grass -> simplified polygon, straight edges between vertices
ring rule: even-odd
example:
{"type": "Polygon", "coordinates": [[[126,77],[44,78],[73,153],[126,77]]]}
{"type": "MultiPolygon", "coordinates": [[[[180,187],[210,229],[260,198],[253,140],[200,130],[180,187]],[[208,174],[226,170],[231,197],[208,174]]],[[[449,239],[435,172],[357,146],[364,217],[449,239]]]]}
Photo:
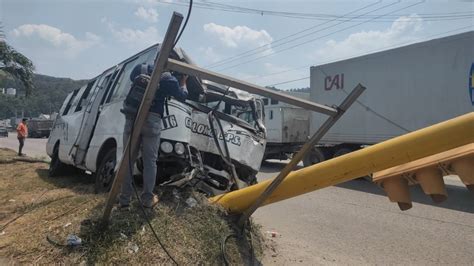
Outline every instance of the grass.
{"type": "MultiPolygon", "coordinates": [[[[47,177],[48,163],[16,161],[11,159],[16,155],[12,150],[0,149],[0,203],[0,262],[47,264],[53,263],[76,264],[104,264],[171,264],[172,262],[157,242],[149,228],[139,206],[134,202],[129,211],[113,209],[110,224],[105,228],[100,221],[107,196],[93,194],[93,177],[86,175],[82,175],[54,178],[47,177]],[[83,241],[82,245],[75,247],[56,246],[46,240],[47,235],[57,243],[64,244],[69,234],[78,235],[83,241]]],[[[155,230],[166,248],[179,264],[223,264],[221,249],[221,241],[227,235],[234,232],[232,219],[221,209],[209,204],[206,198],[192,191],[179,191],[177,195],[170,189],[160,189],[160,204],[147,213],[155,230]],[[186,200],[191,197],[198,203],[193,207],[187,205],[186,200]]],[[[250,252],[248,237],[240,239],[230,238],[226,247],[227,253],[231,264],[248,264],[253,256],[250,252]]],[[[254,225],[251,239],[256,258],[261,258],[263,251],[263,240],[258,227],[254,225]]]]}

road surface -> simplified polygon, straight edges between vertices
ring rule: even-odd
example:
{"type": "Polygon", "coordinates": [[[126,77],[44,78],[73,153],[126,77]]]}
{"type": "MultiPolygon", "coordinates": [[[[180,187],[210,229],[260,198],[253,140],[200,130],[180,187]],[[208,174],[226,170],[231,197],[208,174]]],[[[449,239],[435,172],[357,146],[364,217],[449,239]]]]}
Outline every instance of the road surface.
{"type": "MultiPolygon", "coordinates": [[[[267,238],[276,246],[276,252],[268,252],[263,264],[282,265],[318,265],[322,264],[381,265],[393,264],[402,265],[439,265],[443,264],[456,265],[474,265],[474,195],[469,192],[456,177],[451,176],[446,179],[448,200],[442,204],[436,205],[418,188],[412,188],[411,193],[414,202],[412,210],[401,212],[396,203],[390,203],[382,190],[368,181],[358,180],[327,188],[258,209],[254,216],[256,222],[263,226],[263,231],[277,231],[277,237],[273,238],[267,234],[267,238]]],[[[273,177],[283,168],[284,163],[277,161],[264,163],[258,176],[260,180],[273,177]]]]}
{"type": "MultiPolygon", "coordinates": [[[[260,208],[254,215],[255,221],[263,226],[263,232],[273,231],[277,233],[276,237],[266,236],[271,247],[267,252],[263,261],[264,265],[325,265],[329,264],[374,265],[378,264],[419,265],[474,265],[474,195],[467,190],[458,179],[449,176],[446,180],[448,195],[448,200],[442,204],[436,205],[417,188],[412,188],[413,208],[405,212],[400,211],[395,203],[390,203],[380,188],[364,180],[357,180],[317,191],[288,200],[260,208]]],[[[47,139],[28,139],[25,145],[25,153],[34,156],[46,156],[45,147],[47,139]]],[[[271,161],[263,164],[258,177],[261,180],[273,177],[283,168],[285,162],[271,161]]],[[[16,150],[18,143],[15,135],[11,134],[9,138],[0,138],[0,147],[8,147],[16,150]]]]}
{"type": "MultiPolygon", "coordinates": [[[[45,138],[27,138],[23,149],[23,153],[31,157],[47,157],[46,151],[46,147],[47,139],[45,138]]],[[[0,147],[9,148],[13,150],[18,151],[19,143],[17,139],[16,133],[9,132],[8,138],[0,137],[0,147]]]]}

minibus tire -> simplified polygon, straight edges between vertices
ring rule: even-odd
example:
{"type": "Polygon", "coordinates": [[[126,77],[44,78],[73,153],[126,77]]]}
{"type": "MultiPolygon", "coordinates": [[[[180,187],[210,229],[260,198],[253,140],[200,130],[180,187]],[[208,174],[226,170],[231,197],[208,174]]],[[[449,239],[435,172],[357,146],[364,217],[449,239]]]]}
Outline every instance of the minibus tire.
{"type": "Polygon", "coordinates": [[[66,174],[67,166],[67,165],[61,162],[59,158],[59,145],[56,145],[54,149],[53,153],[49,167],[48,174],[49,177],[55,177],[66,174]]]}
{"type": "Polygon", "coordinates": [[[116,155],[116,148],[111,148],[105,155],[101,161],[96,171],[95,176],[95,185],[94,189],[96,194],[109,192],[111,188],[113,181],[115,177],[116,155]]]}

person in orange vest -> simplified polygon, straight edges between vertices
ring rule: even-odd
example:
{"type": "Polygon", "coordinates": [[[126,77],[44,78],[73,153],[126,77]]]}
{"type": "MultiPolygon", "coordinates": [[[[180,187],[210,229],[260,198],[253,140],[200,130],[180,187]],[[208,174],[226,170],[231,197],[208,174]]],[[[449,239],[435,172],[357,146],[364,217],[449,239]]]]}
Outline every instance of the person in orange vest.
{"type": "Polygon", "coordinates": [[[21,123],[18,126],[16,130],[17,130],[17,137],[19,141],[19,149],[18,156],[23,156],[26,155],[22,153],[22,148],[23,150],[25,140],[28,135],[28,131],[27,122],[26,124],[27,119],[25,118],[23,118],[21,123]]]}

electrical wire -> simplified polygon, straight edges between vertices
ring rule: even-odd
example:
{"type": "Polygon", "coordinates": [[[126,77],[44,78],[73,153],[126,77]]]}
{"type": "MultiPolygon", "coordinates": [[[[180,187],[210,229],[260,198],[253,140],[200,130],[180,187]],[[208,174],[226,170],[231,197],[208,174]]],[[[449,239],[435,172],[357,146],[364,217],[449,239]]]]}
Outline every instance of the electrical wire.
{"type": "Polygon", "coordinates": [[[268,87],[273,87],[277,85],[280,85],[290,83],[297,81],[308,79],[310,78],[309,76],[307,77],[305,77],[292,80],[282,82],[269,85],[265,86],[268,87]]]}
{"type": "Polygon", "coordinates": [[[230,265],[230,263],[227,257],[226,246],[228,240],[233,237],[237,239],[242,239],[247,228],[248,234],[248,240],[251,258],[250,257],[251,260],[250,265],[254,265],[255,260],[252,236],[252,228],[250,220],[248,219],[245,223],[242,228],[238,228],[240,229],[236,232],[233,232],[226,235],[225,235],[221,241],[221,250],[222,258],[224,262],[224,265],[230,265]]]}
{"type": "MultiPolygon", "coordinates": [[[[258,47],[236,55],[213,63],[213,64],[204,67],[213,67],[219,65],[223,62],[226,62],[232,59],[241,57],[241,56],[245,55],[254,51],[260,50],[260,49],[277,43],[290,38],[304,32],[306,32],[313,29],[331,22],[332,21],[329,21],[324,23],[320,23],[311,27],[305,29],[289,35],[258,47]]],[[[340,17],[343,17],[362,10],[375,5],[381,2],[382,1],[377,1],[379,2],[368,4],[370,5],[363,6],[363,7],[350,12],[343,15],[340,17]]]]}
{"type": "MultiPolygon", "coordinates": [[[[143,203],[139,195],[135,184],[133,180],[133,172],[132,168],[133,164],[132,155],[132,148],[131,146],[128,150],[129,154],[129,174],[132,184],[136,198],[138,201],[142,212],[149,227],[157,241],[161,247],[168,256],[173,262],[175,265],[179,265],[174,258],[165,247],[160,238],[154,229],[143,205],[143,203]]],[[[135,122],[135,119],[133,119],[130,136],[129,139],[129,145],[131,145],[131,139],[133,138],[133,134],[135,122]]]]}
{"type": "MultiPolygon", "coordinates": [[[[160,238],[154,229],[144,207],[135,184],[133,180],[132,159],[132,147],[128,148],[129,155],[129,173],[132,184],[134,191],[136,197],[139,202],[140,207],[147,223],[155,238],[168,257],[172,260],[175,265],[179,265],[173,256],[171,255],[162,242],[160,238]]],[[[193,1],[191,0],[190,1],[188,12],[185,22],[173,45],[173,48],[177,44],[179,40],[187,25],[192,9],[192,5],[193,1]]],[[[135,117],[132,124],[130,136],[128,142],[129,145],[131,145],[131,139],[133,138],[133,134],[135,123],[135,117]]]]}
{"type": "MultiPolygon", "coordinates": [[[[354,18],[348,18],[341,22],[324,27],[324,28],[313,31],[284,42],[267,48],[259,52],[254,52],[249,54],[245,56],[240,56],[240,57],[225,63],[221,63],[220,65],[235,61],[238,59],[244,58],[269,50],[274,49],[283,45],[288,44],[323,31],[330,29],[347,22],[351,22],[354,18]]],[[[385,5],[374,10],[369,11],[357,16],[360,17],[371,13],[376,11],[381,10],[400,3],[400,0],[385,5]]],[[[357,12],[378,4],[378,2],[376,2],[353,11],[344,15],[348,15],[357,12]]],[[[328,22],[319,24],[297,33],[297,34],[302,33],[326,24],[333,21],[328,22]]],[[[290,37],[294,36],[293,34],[288,36],[290,37]]]]}
{"type": "Polygon", "coordinates": [[[194,0],[190,0],[188,11],[185,21],[182,28],[180,32],[177,36],[174,44],[173,47],[177,44],[183,32],[186,27],[192,11],[193,1],[194,0]]]}
{"type": "MultiPolygon", "coordinates": [[[[258,57],[255,58],[232,66],[221,69],[222,70],[220,71],[229,69],[252,62],[256,61],[260,59],[280,53],[300,46],[323,38],[332,35],[336,33],[341,32],[346,30],[363,24],[371,21],[372,19],[353,25],[344,28],[327,34],[313,39],[308,40],[304,42],[288,47],[278,51],[273,52],[269,54],[258,57]]],[[[422,3],[426,1],[427,0],[423,0],[421,1],[407,6],[388,13],[386,14],[391,14],[391,13],[406,9],[422,3]]]]}
{"type": "MultiPolygon", "coordinates": [[[[470,26],[466,26],[435,34],[427,36],[421,40],[412,41],[408,42],[404,42],[372,50],[366,51],[360,54],[355,55],[349,57],[352,58],[359,57],[365,55],[383,51],[394,48],[401,47],[405,45],[413,44],[426,41],[433,40],[430,38],[441,36],[445,36],[446,34],[455,32],[466,29],[472,29],[472,26],[468,25],[470,26]]],[[[267,77],[281,74],[291,72],[297,70],[314,66],[314,64],[308,64],[306,65],[300,66],[293,68],[287,69],[282,71],[274,72],[263,75],[256,75],[248,77],[247,76],[247,80],[260,79],[267,77]]],[[[317,64],[321,65],[341,60],[348,59],[347,55],[346,57],[333,58],[317,64]]],[[[271,84],[266,86],[272,86],[271,84]]],[[[462,32],[458,34],[462,34],[462,32]]],[[[286,82],[289,83],[291,82],[286,82]]]]}
{"type": "MultiPolygon", "coordinates": [[[[240,7],[238,6],[209,1],[195,2],[196,8],[200,9],[221,11],[237,13],[250,14],[262,16],[266,15],[300,19],[321,20],[326,20],[340,16],[336,14],[320,13],[310,13],[294,12],[260,9],[240,7]]],[[[438,21],[448,19],[464,19],[471,18],[474,14],[473,12],[465,12],[452,12],[430,13],[420,13],[419,15],[424,18],[438,21]]],[[[155,2],[183,6],[188,5],[183,1],[175,1],[171,3],[167,0],[158,0],[155,2]]],[[[395,14],[386,17],[391,18],[398,16],[402,16],[402,14],[395,14]]],[[[376,21],[387,22],[390,20],[380,19],[376,21]]],[[[368,15],[364,18],[369,18],[379,15],[368,15]]]]}
{"type": "MultiPolygon", "coordinates": [[[[356,100],[356,104],[357,103],[363,107],[368,111],[372,113],[382,119],[391,124],[408,133],[409,132],[411,132],[412,131],[402,126],[394,121],[379,113],[365,104],[358,100],[356,100]]],[[[329,76],[322,68],[318,68],[325,76],[329,76]]],[[[349,95],[349,92],[348,92],[343,89],[341,90],[347,95],[349,95]]]]}
{"type": "MultiPolygon", "coordinates": [[[[269,51],[287,44],[293,43],[299,40],[304,38],[326,30],[330,29],[347,22],[350,22],[354,19],[350,18],[341,22],[324,27],[319,29],[291,39],[287,41],[280,43],[276,45],[273,45],[261,51],[257,52],[253,52],[244,56],[239,57],[224,63],[219,64],[222,66],[238,60],[262,53],[262,52],[269,51]]],[[[400,3],[400,0],[396,2],[390,3],[371,11],[359,15],[357,16],[362,16],[376,11],[381,10],[400,3]]],[[[379,3],[377,2],[353,11],[346,14],[351,14],[367,8],[379,3]]],[[[298,33],[298,34],[306,31],[309,29],[318,28],[314,26],[298,33]]],[[[333,21],[329,21],[316,26],[321,26],[333,21]]],[[[212,68],[218,67],[217,65],[212,68]]],[[[295,35],[289,35],[291,37],[295,35]]]]}
{"type": "MultiPolygon", "coordinates": [[[[358,100],[356,100],[357,103],[363,107],[368,111],[372,113],[378,117],[393,125],[406,132],[411,132],[410,130],[406,128],[376,111],[367,105],[358,100]]],[[[466,27],[462,27],[429,36],[428,38],[430,38],[441,35],[446,35],[444,34],[449,33],[469,28],[471,28],[471,26],[464,26],[466,27]]],[[[306,77],[299,79],[291,80],[274,84],[270,85],[266,85],[268,86],[272,86],[290,83],[293,82],[310,78],[311,77],[306,77]]],[[[328,75],[323,69],[319,68],[318,68],[324,75],[328,76],[328,75]]],[[[397,47],[401,44],[398,44],[390,47],[397,47]]],[[[347,91],[343,90],[344,93],[348,95],[349,94],[347,91]]],[[[274,74],[279,74],[283,72],[278,72],[274,74]]],[[[383,48],[381,49],[385,49],[387,48],[383,48]]],[[[306,67],[308,66],[303,66],[306,67]]],[[[301,68],[303,67],[298,67],[301,68]]]]}
{"type": "MultiPolygon", "coordinates": [[[[34,210],[33,208],[30,209],[25,211],[18,215],[14,218],[9,221],[3,225],[1,226],[0,231],[3,231],[7,226],[15,221],[26,214],[34,210]]],[[[46,190],[37,198],[29,205],[30,207],[32,206],[48,192],[50,190],[46,190]]],[[[61,199],[63,199],[62,197],[61,199]]]]}

